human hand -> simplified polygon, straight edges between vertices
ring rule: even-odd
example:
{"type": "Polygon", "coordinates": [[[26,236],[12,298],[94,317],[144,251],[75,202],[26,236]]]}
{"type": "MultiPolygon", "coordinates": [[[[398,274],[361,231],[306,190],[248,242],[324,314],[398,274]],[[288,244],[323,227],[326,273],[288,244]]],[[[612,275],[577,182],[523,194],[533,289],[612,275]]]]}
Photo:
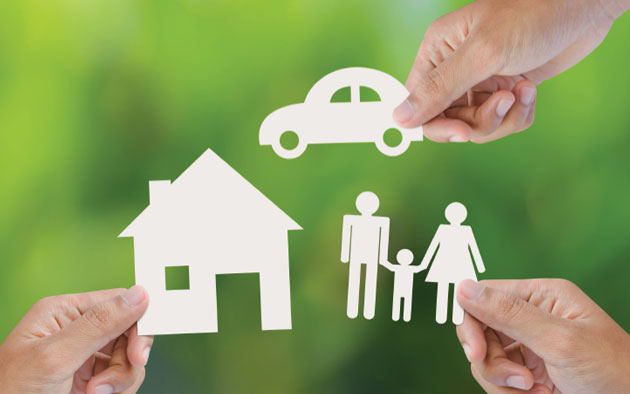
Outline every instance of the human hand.
{"type": "Polygon", "coordinates": [[[406,84],[410,97],[394,110],[393,118],[404,127],[409,128],[424,124],[424,133],[429,139],[439,142],[488,142],[528,128],[534,121],[536,97],[536,85],[563,72],[577,63],[597,47],[607,34],[614,20],[630,7],[629,0],[478,0],[434,21],[427,30],[406,84]]]}
{"type": "Polygon", "coordinates": [[[457,327],[457,334],[471,365],[473,376],[488,393],[563,393],[567,394],[592,393],[620,394],[627,393],[630,388],[630,336],[609,316],[573,283],[558,279],[536,279],[526,280],[483,281],[479,283],[468,280],[461,282],[457,289],[457,300],[467,313],[463,324],[457,327]]]}
{"type": "Polygon", "coordinates": [[[136,393],[144,379],[144,369],[154,337],[138,336],[136,322],[144,314],[149,302],[145,290],[138,285],[127,290],[119,289],[58,296],[42,299],[35,304],[0,346],[0,393],[83,394],[136,393]]]}

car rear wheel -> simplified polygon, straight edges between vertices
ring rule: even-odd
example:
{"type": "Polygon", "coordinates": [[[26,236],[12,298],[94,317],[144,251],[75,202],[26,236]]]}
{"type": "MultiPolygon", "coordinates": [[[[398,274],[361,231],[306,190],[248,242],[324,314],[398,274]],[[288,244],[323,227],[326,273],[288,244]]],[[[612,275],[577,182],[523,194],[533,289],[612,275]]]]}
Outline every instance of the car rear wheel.
{"type": "Polygon", "coordinates": [[[279,156],[286,159],[291,159],[299,157],[306,149],[307,145],[297,132],[290,130],[286,130],[278,135],[277,139],[272,143],[272,147],[275,153],[279,156]]]}
{"type": "Polygon", "coordinates": [[[397,128],[393,127],[383,131],[377,140],[376,143],[377,148],[384,154],[390,156],[396,156],[400,155],[406,151],[409,147],[411,142],[409,138],[397,128]]]}

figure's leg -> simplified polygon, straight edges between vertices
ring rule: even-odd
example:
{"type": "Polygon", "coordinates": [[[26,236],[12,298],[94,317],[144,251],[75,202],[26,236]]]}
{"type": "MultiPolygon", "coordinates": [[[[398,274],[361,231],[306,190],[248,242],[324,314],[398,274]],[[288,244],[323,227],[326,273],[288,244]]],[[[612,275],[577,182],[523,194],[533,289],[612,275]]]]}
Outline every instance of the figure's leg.
{"type": "Polygon", "coordinates": [[[436,322],[443,325],[447,320],[448,305],[449,287],[449,282],[438,282],[437,296],[436,313],[436,322]]]}
{"type": "Polygon", "coordinates": [[[379,263],[375,262],[371,264],[366,264],[366,276],[365,285],[364,306],[364,310],[363,314],[366,319],[372,319],[375,314],[376,293],[377,281],[378,264],[379,263]]]}
{"type": "Polygon", "coordinates": [[[393,297],[392,314],[392,319],[397,322],[400,318],[400,308],[402,300],[403,299],[396,294],[395,293],[393,297]]]}
{"type": "Polygon", "coordinates": [[[361,264],[357,262],[352,262],[352,260],[349,264],[349,281],[348,290],[347,313],[348,318],[356,318],[358,315],[359,301],[359,297],[361,277],[361,264]]]}
{"type": "Polygon", "coordinates": [[[405,322],[409,322],[411,318],[412,303],[412,299],[411,295],[407,295],[404,299],[404,311],[403,318],[405,322]]]}
{"type": "MultiPolygon", "coordinates": [[[[460,304],[458,303],[457,299],[456,294],[454,294],[453,298],[453,302],[452,321],[455,325],[460,325],[463,323],[464,317],[464,311],[460,304]]],[[[457,285],[455,285],[455,291],[456,293],[457,287],[457,285]]]]}

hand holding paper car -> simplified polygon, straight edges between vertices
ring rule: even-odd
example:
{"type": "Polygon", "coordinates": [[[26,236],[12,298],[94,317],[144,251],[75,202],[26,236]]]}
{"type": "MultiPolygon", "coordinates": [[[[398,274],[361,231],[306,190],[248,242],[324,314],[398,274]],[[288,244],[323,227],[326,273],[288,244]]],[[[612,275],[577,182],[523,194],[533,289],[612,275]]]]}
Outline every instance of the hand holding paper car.
{"type": "Polygon", "coordinates": [[[496,0],[478,0],[439,18],[430,25],[424,36],[406,84],[411,96],[395,110],[394,117],[402,127],[424,126],[426,138],[438,142],[489,142],[526,129],[533,123],[536,103],[536,86],[572,67],[599,46],[610,29],[614,21],[629,8],[628,0],[553,0],[514,1],[496,0]]]}

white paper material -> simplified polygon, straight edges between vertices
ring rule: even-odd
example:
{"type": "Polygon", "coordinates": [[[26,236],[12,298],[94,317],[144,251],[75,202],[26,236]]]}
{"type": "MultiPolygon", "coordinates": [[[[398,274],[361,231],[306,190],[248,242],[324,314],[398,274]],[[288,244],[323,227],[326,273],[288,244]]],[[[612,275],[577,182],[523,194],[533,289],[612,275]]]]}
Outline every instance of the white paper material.
{"type": "Polygon", "coordinates": [[[289,267],[288,230],[301,230],[301,227],[212,151],[208,149],[174,181],[150,181],[150,205],[121,233],[119,237],[134,237],[134,247],[136,283],[146,288],[150,301],[147,311],[138,323],[139,335],[218,332],[217,313],[216,274],[258,273],[260,281],[261,323],[263,330],[291,329],[291,313],[289,267]],[[165,266],[189,266],[190,290],[166,290],[165,266]]]}
{"type": "Polygon", "coordinates": [[[403,249],[398,252],[397,257],[398,264],[394,264],[387,262],[381,262],[381,264],[394,273],[394,282],[392,312],[392,319],[397,322],[400,318],[400,312],[401,306],[404,302],[403,320],[408,323],[411,319],[413,293],[413,283],[414,275],[421,270],[422,267],[411,265],[414,257],[412,252],[407,249],[403,249]]]}
{"type": "Polygon", "coordinates": [[[389,234],[390,219],[386,217],[374,216],[379,206],[378,196],[371,192],[363,192],[356,198],[356,206],[361,215],[344,215],[343,222],[341,259],[342,263],[349,263],[349,276],[347,310],[347,317],[356,318],[359,312],[359,300],[362,266],[365,266],[365,286],[363,316],[367,319],[372,319],[375,313],[377,278],[379,263],[387,261],[388,256],[389,234]]]}
{"type": "MultiPolygon", "coordinates": [[[[361,283],[365,282],[364,293],[363,317],[371,320],[375,314],[378,269],[380,264],[394,273],[392,312],[392,319],[396,321],[400,320],[400,313],[403,308],[403,321],[411,321],[414,275],[431,267],[424,281],[438,283],[436,314],[436,321],[440,324],[446,323],[447,318],[450,284],[458,285],[462,280],[468,279],[477,280],[475,266],[479,273],[483,273],[485,268],[470,226],[460,224],[466,219],[467,211],[464,205],[458,202],[451,203],[446,209],[445,215],[450,224],[440,225],[420,265],[413,265],[414,255],[409,249],[402,249],[397,254],[397,264],[388,262],[388,250],[390,235],[390,218],[374,215],[379,206],[379,198],[373,192],[363,192],[356,198],[356,207],[361,215],[345,215],[343,219],[341,254],[341,261],[349,264],[347,314],[348,318],[356,318],[359,313],[359,301],[361,290],[361,283]],[[365,272],[365,278],[362,282],[362,272],[365,272]]],[[[457,325],[463,323],[464,312],[454,296],[452,318],[453,323],[457,325]]]]}
{"type": "MultiPolygon", "coordinates": [[[[477,244],[470,226],[460,224],[467,218],[467,211],[464,205],[458,202],[453,202],[446,207],[445,216],[449,223],[440,225],[420,265],[422,271],[431,265],[425,281],[438,283],[436,311],[436,322],[443,325],[447,320],[449,290],[450,284],[458,285],[462,281],[466,279],[477,280],[475,269],[480,273],[486,272],[477,244]]],[[[464,312],[454,294],[453,301],[452,322],[457,325],[463,324],[464,312]]]]}
{"type": "Polygon", "coordinates": [[[353,67],[338,70],[326,75],[311,88],[304,102],[283,107],[271,113],[262,123],[259,134],[260,145],[271,145],[277,155],[286,159],[292,159],[302,155],[309,144],[354,143],[374,143],[380,152],[389,156],[396,156],[405,152],[413,141],[422,141],[423,137],[422,127],[407,129],[400,126],[392,118],[393,110],[407,98],[409,93],[399,81],[384,72],[367,68],[353,67]],[[385,144],[383,137],[385,132],[392,128],[399,130],[402,137],[399,145],[392,147],[385,144]],[[281,136],[287,132],[294,132],[298,137],[298,144],[292,149],[287,149],[280,144],[281,136]],[[330,102],[337,90],[350,88],[351,96],[349,102],[330,102]],[[378,94],[380,101],[366,101],[361,96],[361,87],[370,88],[378,94]]]}

